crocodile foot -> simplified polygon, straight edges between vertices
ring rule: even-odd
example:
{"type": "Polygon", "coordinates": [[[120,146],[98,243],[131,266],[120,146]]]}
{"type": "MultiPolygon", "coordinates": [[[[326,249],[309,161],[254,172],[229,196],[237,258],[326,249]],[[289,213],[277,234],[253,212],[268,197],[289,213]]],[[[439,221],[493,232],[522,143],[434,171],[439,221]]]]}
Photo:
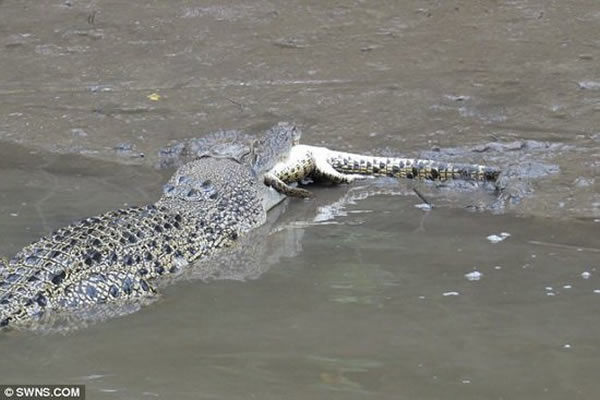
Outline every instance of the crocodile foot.
{"type": "Polygon", "coordinates": [[[291,197],[308,198],[313,196],[312,192],[305,189],[290,186],[274,174],[269,172],[264,175],[264,183],[274,189],[278,192],[286,195],[291,197]]]}

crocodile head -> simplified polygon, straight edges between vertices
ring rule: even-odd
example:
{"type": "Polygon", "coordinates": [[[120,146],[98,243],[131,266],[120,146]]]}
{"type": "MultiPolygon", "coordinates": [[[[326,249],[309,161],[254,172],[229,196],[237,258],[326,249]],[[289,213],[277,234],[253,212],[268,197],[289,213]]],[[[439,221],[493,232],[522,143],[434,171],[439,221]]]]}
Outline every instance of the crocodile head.
{"type": "Polygon", "coordinates": [[[266,217],[266,210],[263,205],[262,187],[264,185],[249,166],[234,159],[225,158],[204,157],[200,159],[190,162],[180,167],[163,187],[163,196],[156,205],[163,205],[172,210],[177,210],[187,214],[192,213],[214,214],[215,218],[223,218],[227,220],[235,220],[244,222],[242,230],[254,228],[258,220],[261,225],[266,217]]]}
{"type": "Polygon", "coordinates": [[[251,150],[247,158],[250,164],[257,175],[261,175],[265,173],[279,162],[287,157],[293,146],[298,144],[301,136],[301,130],[293,124],[285,122],[281,122],[268,130],[261,138],[254,142],[251,150]]]}

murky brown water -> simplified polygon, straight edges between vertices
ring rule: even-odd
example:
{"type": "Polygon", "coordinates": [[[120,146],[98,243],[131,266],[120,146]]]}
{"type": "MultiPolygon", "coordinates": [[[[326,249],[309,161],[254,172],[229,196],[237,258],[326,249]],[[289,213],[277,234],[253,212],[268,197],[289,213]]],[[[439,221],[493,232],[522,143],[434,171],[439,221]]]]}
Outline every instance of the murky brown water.
{"type": "Polygon", "coordinates": [[[169,172],[155,170],[158,149],[170,142],[227,127],[256,132],[281,120],[295,121],[304,128],[303,142],[344,150],[419,155],[439,147],[478,163],[547,165],[558,172],[526,180],[534,193],[502,214],[469,212],[461,206],[489,194],[478,191],[455,193],[425,185],[421,188],[440,206],[424,214],[410,183],[377,180],[346,187],[317,188],[315,200],[289,202],[263,243],[265,274],[251,281],[186,282],[166,289],[161,300],[135,314],[66,335],[13,334],[0,336],[0,381],[8,383],[86,383],[89,398],[117,399],[158,398],[197,399],[356,398],[589,399],[599,397],[600,217],[600,4],[596,1],[425,1],[337,2],[301,1],[211,2],[23,1],[3,0],[0,9],[0,254],[9,256],[34,239],[73,220],[125,205],[154,201],[169,172]],[[509,148],[506,152],[480,151],[489,142],[507,143],[531,139],[535,145],[509,148]],[[485,237],[504,232],[512,235],[495,245],[485,237]]]}

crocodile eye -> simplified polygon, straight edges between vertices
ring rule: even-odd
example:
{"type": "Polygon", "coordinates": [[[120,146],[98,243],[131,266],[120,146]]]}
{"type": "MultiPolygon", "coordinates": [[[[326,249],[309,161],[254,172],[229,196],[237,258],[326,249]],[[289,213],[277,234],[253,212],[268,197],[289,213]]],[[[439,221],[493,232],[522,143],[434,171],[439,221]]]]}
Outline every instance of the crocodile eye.
{"type": "Polygon", "coordinates": [[[197,190],[193,188],[189,190],[187,194],[187,197],[191,198],[192,197],[197,197],[199,194],[198,190],[197,190]]]}
{"type": "Polygon", "coordinates": [[[207,189],[213,186],[212,182],[209,178],[209,180],[204,181],[201,185],[204,189],[207,189]]]}

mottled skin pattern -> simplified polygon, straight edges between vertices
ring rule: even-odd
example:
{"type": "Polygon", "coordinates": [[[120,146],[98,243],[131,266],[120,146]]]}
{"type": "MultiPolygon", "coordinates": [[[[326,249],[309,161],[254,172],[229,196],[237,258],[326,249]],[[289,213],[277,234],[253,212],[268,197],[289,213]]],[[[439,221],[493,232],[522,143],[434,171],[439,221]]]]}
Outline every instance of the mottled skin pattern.
{"type": "MultiPolygon", "coordinates": [[[[479,165],[450,165],[427,160],[375,157],[333,151],[325,148],[298,144],[300,132],[294,125],[279,123],[262,138],[237,146],[220,146],[218,139],[198,144],[188,156],[199,158],[182,165],[164,186],[164,194],[155,204],[112,211],[69,225],[25,247],[8,262],[0,261],[0,327],[37,328],[41,322],[54,322],[55,315],[78,316],[85,320],[99,320],[132,312],[146,301],[155,297],[157,284],[169,277],[175,277],[193,262],[210,256],[218,249],[232,246],[240,236],[265,223],[267,212],[284,198],[283,194],[298,197],[311,197],[310,191],[288,185],[308,178],[336,183],[349,183],[366,175],[382,175],[406,178],[495,180],[500,171],[479,165]]],[[[228,140],[232,135],[222,135],[228,140]]]]}
{"type": "Polygon", "coordinates": [[[0,327],[37,328],[36,321],[52,322],[54,318],[47,315],[74,314],[90,306],[119,305],[113,308],[96,307],[81,318],[102,319],[128,312],[127,304],[137,304],[155,295],[155,285],[164,277],[176,275],[191,263],[215,253],[216,249],[231,246],[239,236],[265,223],[267,211],[284,198],[261,182],[263,174],[284,155],[288,153],[301,134],[293,125],[280,124],[273,128],[262,138],[234,154],[218,152],[212,156],[202,151],[199,158],[180,167],[165,186],[163,196],[155,204],[113,211],[69,225],[25,247],[8,262],[0,262],[0,327]]]}
{"type": "Polygon", "coordinates": [[[276,165],[265,176],[265,183],[279,191],[291,196],[304,197],[310,197],[311,193],[305,189],[289,187],[287,184],[301,181],[308,178],[336,183],[350,183],[356,179],[361,179],[367,176],[386,176],[411,179],[438,180],[458,179],[482,181],[495,181],[500,174],[500,170],[482,165],[445,163],[432,160],[426,160],[403,158],[370,156],[336,151],[321,147],[306,145],[294,145],[287,158],[276,165]]]}
{"type": "Polygon", "coordinates": [[[266,215],[258,189],[257,178],[250,169],[229,159],[204,158],[182,166],[165,187],[165,195],[156,204],[113,211],[72,224],[26,247],[16,255],[0,273],[0,325],[17,325],[21,322],[40,317],[49,310],[60,312],[90,304],[121,303],[154,295],[153,283],[157,278],[178,273],[190,263],[213,252],[218,248],[231,246],[240,235],[264,223],[266,215]]]}

